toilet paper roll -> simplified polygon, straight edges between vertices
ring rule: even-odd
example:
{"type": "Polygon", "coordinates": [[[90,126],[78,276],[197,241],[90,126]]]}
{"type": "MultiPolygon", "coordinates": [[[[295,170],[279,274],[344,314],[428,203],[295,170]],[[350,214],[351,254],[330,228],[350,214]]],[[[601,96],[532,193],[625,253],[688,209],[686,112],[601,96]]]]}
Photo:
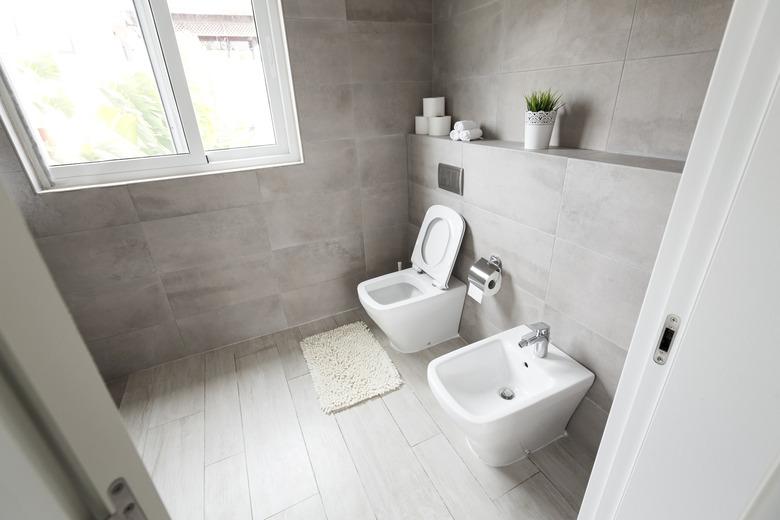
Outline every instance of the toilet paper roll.
{"type": "Polygon", "coordinates": [[[445,115],[445,97],[434,97],[432,98],[423,98],[423,115],[427,117],[437,117],[445,115]]]}
{"type": "Polygon", "coordinates": [[[432,117],[428,118],[428,134],[432,136],[444,136],[449,135],[451,128],[451,116],[443,116],[441,117],[432,117]]]}
{"type": "Polygon", "coordinates": [[[480,303],[485,295],[489,296],[493,296],[500,290],[501,284],[501,269],[497,264],[489,261],[484,258],[480,258],[476,263],[472,265],[469,271],[468,276],[469,287],[467,293],[471,298],[480,303]]]}
{"type": "Polygon", "coordinates": [[[415,116],[415,134],[427,135],[429,131],[428,117],[424,116],[415,116]]]}

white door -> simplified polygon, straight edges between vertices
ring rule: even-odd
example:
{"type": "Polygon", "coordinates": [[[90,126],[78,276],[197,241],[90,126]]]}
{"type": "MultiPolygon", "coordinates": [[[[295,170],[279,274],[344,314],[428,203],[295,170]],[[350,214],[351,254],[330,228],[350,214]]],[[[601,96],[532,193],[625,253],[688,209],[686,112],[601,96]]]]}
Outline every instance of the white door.
{"type": "Polygon", "coordinates": [[[780,57],[777,35],[780,31],[780,1],[736,0],[733,11],[648,291],[580,514],[580,520],[780,519],[780,236],[780,57]],[[653,356],[667,314],[678,314],[682,321],[665,366],[654,363],[653,356]]]}
{"type": "MultiPolygon", "coordinates": [[[[123,423],[31,237],[17,209],[0,187],[0,376],[4,388],[13,392],[14,399],[5,399],[3,403],[21,402],[53,456],[46,455],[43,449],[30,443],[7,457],[0,458],[0,476],[4,496],[12,495],[19,500],[40,500],[40,508],[18,504],[10,511],[52,511],[56,506],[60,512],[55,518],[73,518],[79,509],[89,512],[89,518],[104,519],[116,511],[109,488],[117,478],[124,478],[148,519],[165,520],[169,517],[124,427],[123,423]],[[60,497],[37,497],[48,481],[51,489],[69,493],[54,480],[58,474],[66,474],[79,503],[60,497]],[[44,467],[47,460],[57,460],[60,467],[36,475],[36,468],[44,467]],[[24,468],[24,474],[13,475],[18,468],[24,468]]],[[[18,421],[11,423],[3,407],[0,450],[22,445],[19,434],[23,425],[18,421]]],[[[8,502],[0,505],[0,517],[5,518],[8,502]]],[[[141,518],[137,513],[121,517],[130,520],[141,518]]]]}

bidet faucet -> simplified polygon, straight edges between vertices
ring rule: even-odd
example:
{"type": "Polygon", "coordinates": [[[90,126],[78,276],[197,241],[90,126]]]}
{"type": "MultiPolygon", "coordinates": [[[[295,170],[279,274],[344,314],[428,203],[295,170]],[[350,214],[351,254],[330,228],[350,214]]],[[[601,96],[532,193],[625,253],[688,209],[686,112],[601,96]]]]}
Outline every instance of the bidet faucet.
{"type": "Polygon", "coordinates": [[[528,325],[531,330],[531,332],[523,336],[518,343],[520,349],[530,345],[534,346],[533,352],[536,357],[543,358],[547,356],[550,331],[550,327],[547,323],[542,322],[538,322],[528,325]]]}

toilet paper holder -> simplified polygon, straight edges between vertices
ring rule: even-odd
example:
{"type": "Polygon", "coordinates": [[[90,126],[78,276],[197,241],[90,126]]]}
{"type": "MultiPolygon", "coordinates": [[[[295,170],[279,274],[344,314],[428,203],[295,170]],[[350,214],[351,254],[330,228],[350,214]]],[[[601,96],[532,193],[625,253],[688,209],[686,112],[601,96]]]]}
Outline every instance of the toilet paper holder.
{"type": "Polygon", "coordinates": [[[487,286],[488,282],[495,271],[500,275],[502,272],[502,261],[497,255],[491,255],[487,260],[484,258],[479,258],[471,267],[468,274],[468,281],[474,284],[481,289],[493,289],[493,287],[487,286]]]}

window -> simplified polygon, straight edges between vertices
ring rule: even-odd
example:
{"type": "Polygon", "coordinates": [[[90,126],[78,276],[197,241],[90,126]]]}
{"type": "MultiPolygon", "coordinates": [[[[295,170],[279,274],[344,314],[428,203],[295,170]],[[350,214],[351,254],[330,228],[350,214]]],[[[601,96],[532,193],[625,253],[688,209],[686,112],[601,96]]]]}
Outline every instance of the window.
{"type": "Polygon", "coordinates": [[[84,0],[24,0],[5,7],[0,22],[0,115],[38,192],[255,168],[301,162],[300,142],[281,13],[276,0],[84,0]]]}

